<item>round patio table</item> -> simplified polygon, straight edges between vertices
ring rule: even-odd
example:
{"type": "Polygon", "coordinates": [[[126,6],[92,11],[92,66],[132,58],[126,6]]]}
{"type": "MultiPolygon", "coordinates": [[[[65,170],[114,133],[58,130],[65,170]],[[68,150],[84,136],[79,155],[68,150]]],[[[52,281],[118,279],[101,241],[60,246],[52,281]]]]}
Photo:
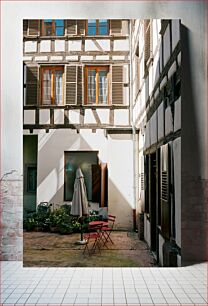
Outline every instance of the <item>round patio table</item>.
{"type": "Polygon", "coordinates": [[[88,225],[93,226],[100,225],[107,226],[108,224],[108,222],[100,221],[92,221],[88,223],[90,224],[88,225]]]}

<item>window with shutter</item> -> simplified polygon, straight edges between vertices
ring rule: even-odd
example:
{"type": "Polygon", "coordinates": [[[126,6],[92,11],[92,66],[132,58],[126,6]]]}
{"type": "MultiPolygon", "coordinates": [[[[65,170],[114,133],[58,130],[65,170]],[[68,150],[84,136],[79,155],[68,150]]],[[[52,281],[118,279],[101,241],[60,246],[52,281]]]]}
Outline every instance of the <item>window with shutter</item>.
{"type": "Polygon", "coordinates": [[[85,69],[85,104],[98,104],[105,105],[109,104],[109,67],[107,66],[87,66],[85,69]]]}
{"type": "Polygon", "coordinates": [[[76,20],[66,20],[66,24],[67,34],[70,35],[76,35],[77,33],[77,24],[76,20]]]}
{"type": "Polygon", "coordinates": [[[47,67],[42,67],[41,72],[41,99],[42,105],[63,105],[63,78],[64,70],[63,66],[45,66],[47,67]]]}
{"type": "Polygon", "coordinates": [[[144,20],[144,66],[145,70],[146,70],[148,62],[151,56],[151,38],[152,40],[151,35],[151,20],[147,19],[149,20],[144,20]]]}
{"type": "Polygon", "coordinates": [[[38,91],[38,73],[39,69],[38,66],[27,66],[26,71],[26,105],[37,105],[38,91]]]}
{"type": "Polygon", "coordinates": [[[51,19],[44,19],[42,22],[41,34],[44,36],[64,36],[65,32],[64,24],[64,20],[62,19],[55,19],[57,20],[51,19]]]}
{"type": "Polygon", "coordinates": [[[95,19],[88,19],[86,25],[86,31],[87,35],[93,36],[96,35],[108,35],[109,33],[109,29],[108,20],[106,19],[99,19],[101,20],[95,19]]]}
{"type": "Polygon", "coordinates": [[[40,33],[40,20],[28,20],[28,35],[33,36],[38,36],[40,33]]]}
{"type": "Polygon", "coordinates": [[[112,66],[112,104],[123,104],[123,66],[112,66]]]}
{"type": "Polygon", "coordinates": [[[110,33],[113,35],[122,34],[122,20],[111,20],[110,23],[110,33]]]}
{"type": "Polygon", "coordinates": [[[77,102],[77,66],[72,66],[68,65],[67,67],[66,65],[66,104],[76,104],[77,102]]]}
{"type": "Polygon", "coordinates": [[[161,146],[160,161],[161,170],[160,181],[160,191],[161,211],[161,230],[164,237],[168,239],[170,236],[170,210],[169,189],[169,151],[168,144],[161,146]]]}

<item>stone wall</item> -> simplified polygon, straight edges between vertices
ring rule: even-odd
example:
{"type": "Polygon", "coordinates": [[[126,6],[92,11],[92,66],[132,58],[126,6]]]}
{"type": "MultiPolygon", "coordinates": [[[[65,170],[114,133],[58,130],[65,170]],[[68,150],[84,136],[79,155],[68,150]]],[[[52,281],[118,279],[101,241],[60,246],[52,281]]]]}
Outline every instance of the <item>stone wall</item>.
{"type": "Polygon", "coordinates": [[[23,181],[22,176],[18,175],[14,170],[9,173],[4,175],[1,181],[1,196],[0,219],[1,240],[0,259],[3,260],[22,260],[23,236],[23,227],[22,223],[23,209],[23,181]]]}

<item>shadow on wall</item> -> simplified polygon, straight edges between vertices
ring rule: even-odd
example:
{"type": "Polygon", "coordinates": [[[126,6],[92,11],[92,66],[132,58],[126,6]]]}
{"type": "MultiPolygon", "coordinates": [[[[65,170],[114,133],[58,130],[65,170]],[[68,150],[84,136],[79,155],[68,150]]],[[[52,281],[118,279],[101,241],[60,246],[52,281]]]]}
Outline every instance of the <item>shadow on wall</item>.
{"type": "Polygon", "coordinates": [[[182,140],[181,156],[182,160],[181,164],[182,168],[182,190],[181,199],[182,205],[181,209],[182,245],[182,266],[203,261],[208,259],[208,251],[207,240],[208,226],[206,217],[208,210],[204,191],[206,190],[206,181],[202,178],[205,165],[205,151],[207,148],[200,143],[201,133],[201,126],[205,127],[204,103],[207,103],[204,96],[204,101],[198,100],[193,88],[197,88],[198,92],[204,92],[203,84],[205,80],[202,72],[199,78],[196,77],[196,73],[205,71],[204,70],[203,56],[197,63],[199,69],[195,72],[192,71],[194,55],[191,51],[190,31],[184,26],[182,26],[181,40],[182,42],[182,62],[183,66],[182,75],[182,140]]]}
{"type": "MultiPolygon", "coordinates": [[[[38,196],[37,194],[38,202],[47,201],[59,205],[64,203],[64,151],[70,150],[71,151],[87,151],[99,150],[99,152],[103,150],[103,142],[98,148],[98,143],[95,139],[96,145],[92,147],[81,134],[74,134],[74,131],[62,131],[62,137],[60,137],[60,131],[56,130],[49,134],[44,134],[40,141],[40,145],[38,155],[38,196]]],[[[117,228],[133,229],[131,197],[131,186],[126,186],[124,181],[119,179],[119,185],[108,176],[108,205],[110,214],[116,215],[117,219],[117,228]],[[128,194],[125,188],[121,187],[121,185],[126,187],[130,190],[128,194]]],[[[99,154],[99,160],[100,162],[104,162],[100,157],[103,154],[99,154]]],[[[98,135],[96,139],[101,143],[98,135]]],[[[120,170],[120,163],[116,167],[120,170]]],[[[107,150],[107,145],[104,149],[107,150]]]]}

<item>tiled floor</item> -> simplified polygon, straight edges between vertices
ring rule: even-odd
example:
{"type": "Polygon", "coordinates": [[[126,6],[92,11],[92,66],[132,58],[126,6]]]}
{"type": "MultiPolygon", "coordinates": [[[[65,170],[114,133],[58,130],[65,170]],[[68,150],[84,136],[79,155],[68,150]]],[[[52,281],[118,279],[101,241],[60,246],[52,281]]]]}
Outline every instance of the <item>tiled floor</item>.
{"type": "Polygon", "coordinates": [[[180,268],[23,268],[22,262],[1,262],[1,305],[12,305],[16,304],[33,305],[97,305],[141,305],[156,304],[160,305],[164,304],[173,305],[207,305],[207,264],[201,264],[180,268]]]}

